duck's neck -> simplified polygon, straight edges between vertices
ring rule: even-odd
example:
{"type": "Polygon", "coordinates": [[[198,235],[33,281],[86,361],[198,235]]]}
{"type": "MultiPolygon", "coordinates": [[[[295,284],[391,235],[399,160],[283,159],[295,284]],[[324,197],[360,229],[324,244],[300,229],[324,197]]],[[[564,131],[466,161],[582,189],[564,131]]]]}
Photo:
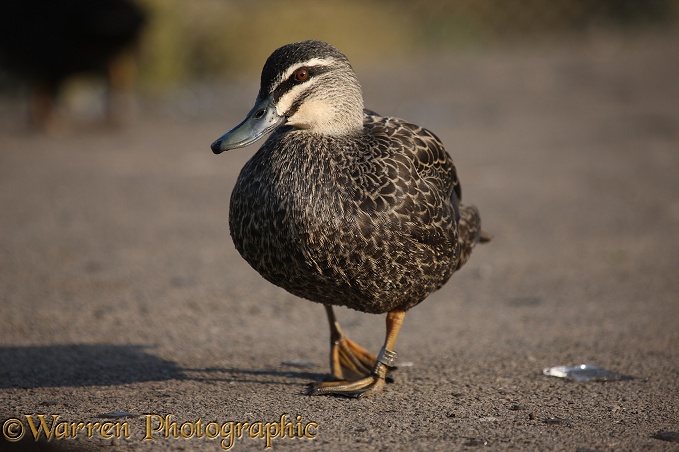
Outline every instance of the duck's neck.
{"type": "Polygon", "coordinates": [[[358,108],[354,105],[350,110],[341,107],[343,105],[330,105],[324,101],[316,101],[312,99],[306,101],[294,117],[290,118],[287,124],[296,128],[305,130],[311,133],[326,136],[336,136],[351,135],[361,130],[363,126],[362,101],[360,103],[358,108]]]}

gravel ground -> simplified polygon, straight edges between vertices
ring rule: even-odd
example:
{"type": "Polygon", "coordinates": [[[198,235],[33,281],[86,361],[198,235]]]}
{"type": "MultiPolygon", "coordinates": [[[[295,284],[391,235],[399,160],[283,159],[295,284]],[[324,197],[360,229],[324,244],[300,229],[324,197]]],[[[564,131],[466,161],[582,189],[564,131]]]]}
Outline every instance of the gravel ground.
{"type": "MultiPolygon", "coordinates": [[[[267,283],[238,256],[228,235],[228,198],[238,172],[256,147],[213,156],[208,144],[240,120],[256,95],[257,73],[251,83],[186,90],[152,111],[142,108],[135,122],[119,131],[77,123],[58,136],[31,134],[16,128],[11,106],[3,105],[0,150],[0,419],[4,428],[0,448],[68,450],[219,450],[233,442],[233,450],[264,450],[268,439],[279,450],[442,450],[473,448],[528,450],[678,450],[679,387],[679,36],[646,36],[629,39],[602,36],[556,46],[431,57],[356,68],[370,109],[415,121],[439,134],[457,163],[466,203],[477,204],[494,242],[477,248],[468,264],[441,290],[407,314],[397,346],[402,366],[380,397],[364,400],[303,396],[306,384],[327,374],[328,331],[322,306],[300,300],[267,283]],[[628,380],[580,383],[542,375],[543,367],[592,363],[634,378],[628,380]],[[55,429],[49,442],[34,443],[30,420],[40,426],[39,413],[55,429]],[[5,440],[23,430],[23,442],[5,440]]],[[[384,339],[384,317],[339,309],[340,321],[351,338],[376,352],[384,339]]]]}

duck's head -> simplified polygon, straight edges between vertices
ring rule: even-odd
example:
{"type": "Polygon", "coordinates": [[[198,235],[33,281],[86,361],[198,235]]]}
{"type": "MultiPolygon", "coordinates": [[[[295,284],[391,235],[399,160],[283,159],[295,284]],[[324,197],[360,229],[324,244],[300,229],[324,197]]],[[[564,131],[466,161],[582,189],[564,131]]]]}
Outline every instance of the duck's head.
{"type": "Polygon", "coordinates": [[[211,148],[215,154],[231,149],[247,146],[283,124],[314,133],[326,135],[338,135],[349,134],[361,129],[363,122],[363,101],[360,85],[346,56],[334,47],[321,41],[306,41],[286,45],[274,51],[267,60],[262,71],[260,90],[254,106],[241,123],[212,143],[211,148]]]}

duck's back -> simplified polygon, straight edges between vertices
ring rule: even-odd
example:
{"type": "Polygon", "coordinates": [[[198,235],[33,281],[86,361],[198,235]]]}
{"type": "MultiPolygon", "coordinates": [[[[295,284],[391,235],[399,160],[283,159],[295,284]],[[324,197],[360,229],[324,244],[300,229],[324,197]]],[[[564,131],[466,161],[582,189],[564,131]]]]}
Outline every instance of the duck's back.
{"type": "Polygon", "coordinates": [[[362,133],[350,136],[322,136],[289,128],[281,128],[274,133],[242,170],[232,194],[230,212],[230,229],[236,247],[241,254],[264,278],[298,296],[320,303],[345,306],[365,312],[380,313],[398,308],[409,309],[445,283],[460,264],[460,244],[458,226],[460,221],[459,186],[453,163],[438,139],[428,131],[395,118],[384,118],[367,112],[362,133]]]}

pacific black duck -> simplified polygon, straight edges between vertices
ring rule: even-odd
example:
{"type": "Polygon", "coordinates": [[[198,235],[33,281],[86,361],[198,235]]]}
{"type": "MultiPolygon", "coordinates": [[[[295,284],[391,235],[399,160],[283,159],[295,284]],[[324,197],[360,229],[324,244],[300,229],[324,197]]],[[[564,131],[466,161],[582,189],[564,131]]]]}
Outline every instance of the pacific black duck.
{"type": "Polygon", "coordinates": [[[254,106],[244,121],[210,145],[214,153],[247,146],[269,132],[274,132],[242,169],[231,197],[229,223],[234,244],[245,260],[267,280],[302,298],[324,304],[330,325],[332,381],[313,384],[309,395],[332,394],[360,397],[381,391],[388,369],[395,367],[396,353],[392,350],[406,312],[447,282],[451,275],[467,261],[475,244],[491,238],[481,231],[478,209],[460,205],[461,191],[454,164],[438,138],[427,129],[364,109],[360,84],[346,56],[329,44],[317,40],[288,44],[274,51],[263,67],[260,90],[254,106]],[[387,332],[385,342],[377,357],[345,337],[333,312],[333,304],[373,314],[387,313],[387,332]]]}

